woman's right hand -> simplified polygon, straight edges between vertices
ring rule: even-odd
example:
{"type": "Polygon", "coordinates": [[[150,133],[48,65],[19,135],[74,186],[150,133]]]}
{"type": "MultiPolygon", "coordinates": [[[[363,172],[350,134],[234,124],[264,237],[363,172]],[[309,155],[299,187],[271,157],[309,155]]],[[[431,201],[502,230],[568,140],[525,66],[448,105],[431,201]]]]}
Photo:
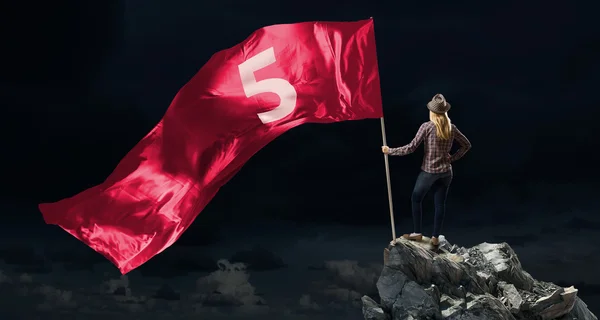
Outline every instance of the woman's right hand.
{"type": "Polygon", "coordinates": [[[391,149],[387,146],[382,146],[382,152],[385,154],[389,154],[390,150],[391,149]]]}

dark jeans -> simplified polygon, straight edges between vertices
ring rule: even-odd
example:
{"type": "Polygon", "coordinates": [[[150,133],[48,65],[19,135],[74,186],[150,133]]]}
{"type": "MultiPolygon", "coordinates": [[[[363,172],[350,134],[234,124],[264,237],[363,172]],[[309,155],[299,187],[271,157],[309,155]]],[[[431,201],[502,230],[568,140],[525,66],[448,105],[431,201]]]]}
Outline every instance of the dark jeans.
{"type": "Polygon", "coordinates": [[[433,236],[438,237],[441,231],[445,214],[446,201],[448,190],[453,177],[452,169],[448,172],[435,174],[422,171],[417,178],[411,199],[412,203],[412,210],[414,229],[414,233],[422,233],[422,201],[429,190],[434,190],[434,201],[435,211],[433,236]]]}

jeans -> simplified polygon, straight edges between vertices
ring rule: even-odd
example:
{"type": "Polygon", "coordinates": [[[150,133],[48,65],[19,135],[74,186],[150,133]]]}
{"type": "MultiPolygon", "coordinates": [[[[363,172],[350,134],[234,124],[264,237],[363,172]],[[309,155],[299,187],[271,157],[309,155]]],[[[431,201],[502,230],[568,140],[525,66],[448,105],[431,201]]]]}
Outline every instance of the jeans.
{"type": "Polygon", "coordinates": [[[450,171],[442,173],[429,173],[422,171],[417,178],[411,199],[412,203],[412,210],[414,229],[414,233],[422,233],[422,201],[429,190],[434,190],[434,203],[435,209],[433,237],[438,237],[441,231],[445,214],[446,201],[448,190],[453,177],[452,169],[450,171]]]}

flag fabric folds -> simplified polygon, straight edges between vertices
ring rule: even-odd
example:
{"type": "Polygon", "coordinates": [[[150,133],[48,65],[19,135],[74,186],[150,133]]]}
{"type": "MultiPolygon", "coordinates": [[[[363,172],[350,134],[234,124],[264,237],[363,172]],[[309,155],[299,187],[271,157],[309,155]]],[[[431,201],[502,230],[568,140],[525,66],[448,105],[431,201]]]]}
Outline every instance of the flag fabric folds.
{"type": "Polygon", "coordinates": [[[326,123],[383,117],[373,21],[369,19],[355,22],[309,22],[269,26],[259,29],[238,45],[215,54],[177,94],[161,120],[121,161],[105,181],[72,197],[57,202],[38,205],[47,224],[57,225],[107,258],[124,274],[136,268],[173,244],[189,226],[222,186],[258,151],[285,131],[304,123],[326,123]]]}

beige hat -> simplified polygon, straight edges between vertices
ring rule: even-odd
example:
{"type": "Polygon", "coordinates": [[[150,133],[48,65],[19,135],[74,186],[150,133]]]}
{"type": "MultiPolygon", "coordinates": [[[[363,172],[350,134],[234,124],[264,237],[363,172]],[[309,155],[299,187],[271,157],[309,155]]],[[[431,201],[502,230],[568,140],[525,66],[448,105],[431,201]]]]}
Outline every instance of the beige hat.
{"type": "Polygon", "coordinates": [[[451,107],[450,103],[447,102],[445,98],[442,94],[436,94],[432,99],[431,101],[427,103],[427,108],[431,111],[438,114],[443,114],[447,112],[451,107]]]}

